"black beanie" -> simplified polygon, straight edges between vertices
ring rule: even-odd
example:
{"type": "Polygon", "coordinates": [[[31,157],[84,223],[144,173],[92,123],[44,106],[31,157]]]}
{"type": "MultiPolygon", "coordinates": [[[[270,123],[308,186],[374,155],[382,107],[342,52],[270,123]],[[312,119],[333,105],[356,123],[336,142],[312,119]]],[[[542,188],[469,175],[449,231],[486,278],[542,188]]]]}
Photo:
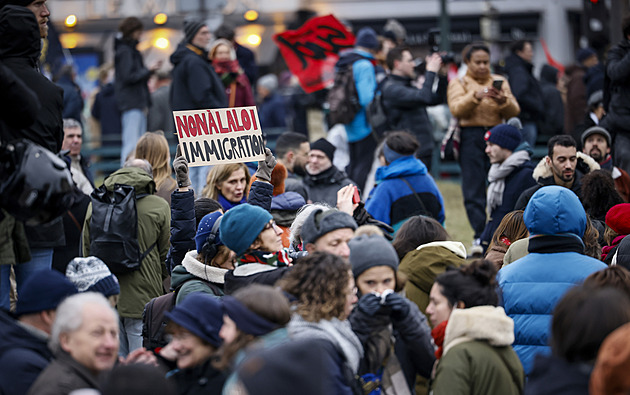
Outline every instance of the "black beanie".
{"type": "Polygon", "coordinates": [[[336,149],[336,147],[327,140],[324,138],[320,138],[320,139],[310,144],[310,149],[313,150],[319,150],[325,153],[325,154],[331,161],[332,162],[334,157],[334,153],[336,149]]]}
{"type": "Polygon", "coordinates": [[[184,28],[185,40],[187,43],[191,43],[197,33],[202,27],[206,25],[205,22],[199,19],[190,19],[184,21],[184,28]]]}

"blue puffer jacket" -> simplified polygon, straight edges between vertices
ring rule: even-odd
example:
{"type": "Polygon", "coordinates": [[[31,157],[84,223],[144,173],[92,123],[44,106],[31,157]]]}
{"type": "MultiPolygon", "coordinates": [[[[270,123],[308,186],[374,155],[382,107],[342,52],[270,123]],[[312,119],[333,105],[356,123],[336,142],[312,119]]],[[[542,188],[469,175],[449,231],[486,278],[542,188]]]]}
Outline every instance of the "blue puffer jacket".
{"type": "Polygon", "coordinates": [[[578,198],[571,190],[558,186],[546,186],[537,191],[532,197],[525,210],[524,221],[531,236],[529,240],[529,254],[500,270],[498,276],[498,280],[502,293],[505,312],[514,320],[515,340],[513,347],[522,362],[526,375],[531,372],[534,356],[540,353],[549,354],[548,342],[553,308],[568,289],[580,283],[589,275],[607,267],[602,262],[582,254],[583,246],[581,239],[586,227],[586,215],[578,198]]]}
{"type": "Polygon", "coordinates": [[[435,182],[422,162],[413,156],[406,156],[394,161],[389,165],[378,168],[376,174],[377,185],[372,191],[366,202],[365,207],[369,214],[376,219],[391,225],[396,231],[408,217],[420,214],[430,216],[443,224],[445,218],[443,198],[435,182]],[[422,201],[425,209],[421,209],[418,199],[410,187],[404,182],[403,177],[413,188],[422,201]]]}

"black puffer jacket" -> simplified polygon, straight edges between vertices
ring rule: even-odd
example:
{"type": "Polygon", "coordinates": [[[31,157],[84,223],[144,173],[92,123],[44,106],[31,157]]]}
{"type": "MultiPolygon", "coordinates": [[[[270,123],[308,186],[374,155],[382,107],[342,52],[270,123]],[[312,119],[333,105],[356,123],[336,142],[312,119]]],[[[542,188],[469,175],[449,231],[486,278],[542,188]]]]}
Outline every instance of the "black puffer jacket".
{"type": "Polygon", "coordinates": [[[538,82],[532,73],[533,65],[515,54],[512,54],[506,58],[505,69],[507,73],[511,89],[513,94],[517,100],[521,109],[520,118],[524,121],[535,121],[541,119],[544,113],[543,100],[542,93],[538,82]]]}
{"type": "Polygon", "coordinates": [[[606,86],[609,90],[610,100],[607,110],[606,125],[607,129],[619,133],[630,134],[630,40],[626,39],[610,49],[606,66],[606,86]]]}
{"type": "Polygon", "coordinates": [[[207,53],[190,44],[181,43],[169,59],[174,66],[172,74],[173,78],[170,95],[170,101],[173,111],[186,110],[224,108],[228,106],[228,102],[222,82],[207,59],[207,53]]]}
{"type": "Polygon", "coordinates": [[[152,73],[144,66],[144,62],[141,53],[135,48],[139,41],[127,39],[116,39],[114,44],[115,48],[115,81],[114,85],[118,108],[122,112],[134,109],[144,109],[150,107],[150,96],[147,83],[152,73]]]}
{"type": "Polygon", "coordinates": [[[63,137],[62,119],[63,99],[63,90],[44,77],[37,69],[37,62],[40,55],[41,45],[38,24],[32,12],[26,8],[17,6],[5,6],[0,13],[0,56],[5,66],[13,72],[17,78],[35,93],[41,106],[34,123],[25,128],[2,128],[0,138],[4,141],[20,138],[27,138],[54,153],[58,152],[61,148],[63,137]]]}
{"type": "Polygon", "coordinates": [[[404,130],[413,134],[418,140],[420,144],[418,155],[420,157],[431,154],[434,148],[433,129],[426,110],[426,106],[435,105],[446,101],[446,94],[447,82],[446,78],[439,78],[438,89],[434,94],[433,85],[437,75],[427,71],[422,89],[417,89],[411,85],[411,79],[391,74],[380,84],[382,92],[383,102],[388,118],[389,130],[404,130]]]}

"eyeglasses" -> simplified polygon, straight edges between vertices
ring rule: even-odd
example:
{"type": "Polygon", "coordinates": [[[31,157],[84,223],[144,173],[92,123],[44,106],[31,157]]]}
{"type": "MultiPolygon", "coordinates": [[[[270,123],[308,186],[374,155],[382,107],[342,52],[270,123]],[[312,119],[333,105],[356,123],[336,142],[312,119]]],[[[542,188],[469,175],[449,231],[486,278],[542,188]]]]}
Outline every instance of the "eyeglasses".
{"type": "Polygon", "coordinates": [[[270,220],[265,226],[263,229],[264,230],[272,229],[273,228],[275,230],[279,229],[279,228],[274,220],[270,220]]]}

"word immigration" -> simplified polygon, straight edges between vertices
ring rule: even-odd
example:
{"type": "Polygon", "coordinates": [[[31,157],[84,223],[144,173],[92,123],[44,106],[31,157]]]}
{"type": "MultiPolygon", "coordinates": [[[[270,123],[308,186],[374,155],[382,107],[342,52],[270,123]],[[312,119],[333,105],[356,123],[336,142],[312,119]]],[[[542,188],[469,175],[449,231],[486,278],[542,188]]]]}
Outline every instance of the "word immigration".
{"type": "Polygon", "coordinates": [[[265,146],[256,107],[246,107],[223,109],[211,109],[188,111],[177,111],[173,112],[178,138],[190,167],[198,166],[255,161],[265,158],[265,146]]]}

